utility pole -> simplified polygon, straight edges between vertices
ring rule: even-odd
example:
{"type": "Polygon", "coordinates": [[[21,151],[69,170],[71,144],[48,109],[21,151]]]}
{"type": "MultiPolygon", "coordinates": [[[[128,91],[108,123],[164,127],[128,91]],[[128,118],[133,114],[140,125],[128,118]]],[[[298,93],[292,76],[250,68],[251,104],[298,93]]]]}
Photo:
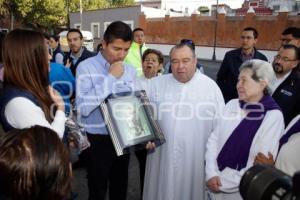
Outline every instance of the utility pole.
{"type": "Polygon", "coordinates": [[[215,62],[216,58],[216,48],[217,34],[218,18],[218,0],[217,0],[216,9],[215,16],[216,20],[215,23],[214,36],[214,40],[213,53],[212,60],[214,60],[215,62]]]}
{"type": "Polygon", "coordinates": [[[70,11],[70,0],[66,0],[67,15],[67,28],[70,29],[70,19],[69,15],[70,11]]]}
{"type": "Polygon", "coordinates": [[[82,4],[82,0],[80,0],[80,30],[82,30],[82,11],[83,13],[82,4]]]}

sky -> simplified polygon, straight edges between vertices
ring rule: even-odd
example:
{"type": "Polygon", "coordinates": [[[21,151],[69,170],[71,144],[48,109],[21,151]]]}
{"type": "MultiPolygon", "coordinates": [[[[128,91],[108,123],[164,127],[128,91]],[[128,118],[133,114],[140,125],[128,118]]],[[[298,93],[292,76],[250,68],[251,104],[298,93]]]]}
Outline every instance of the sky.
{"type": "MultiPolygon", "coordinates": [[[[208,6],[210,9],[212,4],[216,4],[217,0],[162,0],[162,5],[164,1],[167,4],[172,4],[176,7],[178,7],[174,5],[179,5],[179,4],[190,7],[191,6],[199,7],[200,6],[208,6]]],[[[244,0],[219,0],[219,4],[226,4],[230,6],[232,8],[240,8],[244,0]]]]}
{"type": "MultiPolygon", "coordinates": [[[[219,0],[219,4],[225,4],[229,5],[232,8],[240,8],[242,4],[245,1],[243,0],[219,0]]],[[[202,3],[205,4],[209,5],[214,4],[216,4],[216,0],[199,0],[198,2],[202,4],[202,3]]]]}

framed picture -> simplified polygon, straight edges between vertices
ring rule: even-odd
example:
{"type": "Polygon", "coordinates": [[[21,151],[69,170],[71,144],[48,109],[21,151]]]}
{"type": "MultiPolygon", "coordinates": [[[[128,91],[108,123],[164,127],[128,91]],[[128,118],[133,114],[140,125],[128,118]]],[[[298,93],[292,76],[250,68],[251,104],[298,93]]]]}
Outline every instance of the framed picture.
{"type": "Polygon", "coordinates": [[[140,91],[119,93],[111,95],[102,102],[100,106],[103,117],[112,140],[117,154],[119,156],[129,152],[130,148],[138,149],[141,148],[145,148],[145,144],[149,141],[155,142],[156,145],[159,145],[165,142],[165,139],[161,130],[156,120],[154,119],[153,110],[151,106],[144,90],[140,91]]]}

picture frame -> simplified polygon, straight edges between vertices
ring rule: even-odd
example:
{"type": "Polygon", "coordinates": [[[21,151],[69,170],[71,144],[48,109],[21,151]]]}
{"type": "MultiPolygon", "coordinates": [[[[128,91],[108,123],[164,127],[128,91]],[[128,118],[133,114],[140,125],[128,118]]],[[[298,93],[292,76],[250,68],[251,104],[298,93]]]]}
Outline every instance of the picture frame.
{"type": "Polygon", "coordinates": [[[150,141],[155,143],[157,147],[158,146],[164,143],[165,139],[162,131],[157,121],[154,117],[153,110],[145,91],[141,90],[139,91],[129,92],[125,92],[113,94],[109,96],[101,103],[100,108],[110,136],[118,156],[129,153],[131,149],[135,150],[145,148],[146,143],[150,141]]]}

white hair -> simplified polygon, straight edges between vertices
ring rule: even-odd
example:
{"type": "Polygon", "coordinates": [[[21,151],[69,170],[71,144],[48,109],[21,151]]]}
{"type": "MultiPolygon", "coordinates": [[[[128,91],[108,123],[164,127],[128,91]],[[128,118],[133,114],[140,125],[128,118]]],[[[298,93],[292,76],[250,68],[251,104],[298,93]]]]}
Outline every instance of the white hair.
{"type": "Polygon", "coordinates": [[[243,70],[247,69],[251,69],[253,73],[252,78],[257,81],[263,80],[266,81],[267,85],[266,91],[269,95],[271,91],[271,90],[269,85],[274,82],[276,76],[272,66],[270,63],[262,60],[257,59],[253,59],[251,60],[245,61],[241,66],[239,71],[241,72],[243,70]]]}

